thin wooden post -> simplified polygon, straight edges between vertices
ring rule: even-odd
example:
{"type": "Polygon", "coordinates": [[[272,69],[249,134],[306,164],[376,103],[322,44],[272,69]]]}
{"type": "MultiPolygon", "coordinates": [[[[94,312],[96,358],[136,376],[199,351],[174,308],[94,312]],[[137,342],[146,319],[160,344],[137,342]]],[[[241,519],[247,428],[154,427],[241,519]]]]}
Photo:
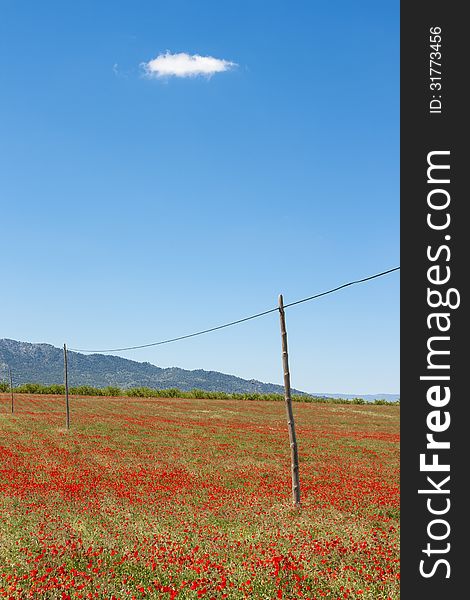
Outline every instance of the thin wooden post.
{"type": "Polygon", "coordinates": [[[65,390],[66,412],[66,428],[69,429],[70,427],[70,420],[69,401],[68,378],[67,350],[65,342],[64,344],[64,378],[65,390]]]}
{"type": "Polygon", "coordinates": [[[12,374],[11,367],[9,367],[9,380],[10,384],[11,402],[11,414],[14,414],[14,394],[13,387],[12,374]]]}
{"type": "Polygon", "coordinates": [[[284,307],[282,293],[279,297],[279,308],[282,346],[282,357],[284,377],[285,398],[286,406],[288,428],[291,453],[291,467],[292,487],[293,503],[295,507],[300,507],[300,493],[299,470],[298,452],[295,427],[294,415],[293,415],[288,357],[287,333],[286,328],[284,307]]]}

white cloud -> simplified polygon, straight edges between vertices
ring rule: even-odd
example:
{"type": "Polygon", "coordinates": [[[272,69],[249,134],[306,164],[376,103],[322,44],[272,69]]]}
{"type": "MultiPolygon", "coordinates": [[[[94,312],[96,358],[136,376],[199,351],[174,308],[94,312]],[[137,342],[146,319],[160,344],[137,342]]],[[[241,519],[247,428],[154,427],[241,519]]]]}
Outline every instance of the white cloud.
{"type": "Polygon", "coordinates": [[[147,77],[154,78],[183,77],[192,77],[203,76],[209,78],[216,73],[227,71],[236,66],[236,63],[221,59],[218,59],[210,56],[190,55],[186,53],[177,53],[173,54],[168,51],[145,63],[141,63],[147,77]]]}

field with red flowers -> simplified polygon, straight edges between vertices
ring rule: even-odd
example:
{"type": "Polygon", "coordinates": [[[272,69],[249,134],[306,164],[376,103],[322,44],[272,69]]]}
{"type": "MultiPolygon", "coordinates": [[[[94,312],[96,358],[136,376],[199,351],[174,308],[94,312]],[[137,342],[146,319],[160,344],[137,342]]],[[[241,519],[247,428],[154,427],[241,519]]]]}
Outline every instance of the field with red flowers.
{"type": "Polygon", "coordinates": [[[64,400],[57,396],[17,396],[14,415],[9,414],[9,398],[0,394],[0,598],[89,599],[196,598],[213,599],[339,599],[386,600],[399,598],[399,406],[383,406],[295,403],[303,505],[299,511],[291,508],[289,444],[283,403],[227,400],[71,398],[71,430],[65,430],[64,400]]]}

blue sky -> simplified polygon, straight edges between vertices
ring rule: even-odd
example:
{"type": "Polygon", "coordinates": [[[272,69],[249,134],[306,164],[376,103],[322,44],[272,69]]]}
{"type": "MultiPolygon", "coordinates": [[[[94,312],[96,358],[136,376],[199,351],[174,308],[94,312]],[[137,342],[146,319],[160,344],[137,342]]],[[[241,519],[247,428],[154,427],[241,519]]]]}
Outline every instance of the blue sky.
{"type": "MultiPolygon", "coordinates": [[[[2,292],[0,337],[82,348],[108,348],[146,343],[210,327],[276,306],[278,293],[283,292],[286,303],[399,264],[399,2],[282,2],[276,1],[200,2],[27,2],[0,1],[0,115],[2,292]],[[166,52],[222,58],[238,65],[211,77],[146,78],[142,65],[166,52]]],[[[291,309],[287,314],[293,386],[313,392],[368,393],[399,392],[399,274],[394,274],[291,309]]],[[[265,381],[282,382],[278,318],[275,314],[229,329],[179,343],[121,354],[126,357],[163,366],[216,370],[265,381]]]]}

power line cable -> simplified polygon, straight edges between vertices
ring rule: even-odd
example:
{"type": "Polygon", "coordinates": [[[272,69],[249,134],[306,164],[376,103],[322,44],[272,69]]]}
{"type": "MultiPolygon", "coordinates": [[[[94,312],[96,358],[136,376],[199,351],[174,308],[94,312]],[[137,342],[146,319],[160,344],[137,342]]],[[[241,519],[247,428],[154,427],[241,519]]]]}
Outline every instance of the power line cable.
{"type": "Polygon", "coordinates": [[[269,310],[244,318],[228,323],[208,329],[200,331],[190,334],[178,337],[147,344],[123,348],[103,350],[89,350],[70,348],[73,351],[94,353],[115,352],[138,349],[160,345],[190,338],[228,327],[253,319],[260,317],[278,310],[278,308],[274,308],[269,310]]]}
{"type": "MultiPolygon", "coordinates": [[[[79,352],[94,353],[123,352],[123,351],[139,349],[161,345],[187,339],[222,329],[255,319],[274,312],[279,311],[277,307],[250,316],[221,325],[182,336],[163,340],[147,344],[133,346],[129,347],[100,350],[93,350],[70,348],[71,351],[79,352]]],[[[400,266],[360,279],[349,282],[328,290],[300,300],[285,304],[284,308],[290,307],[328,295],[350,286],[363,283],[383,276],[399,270],[400,266]]]]}
{"type": "Polygon", "coordinates": [[[284,305],[284,308],[290,307],[295,305],[315,299],[335,292],[344,288],[357,284],[363,283],[368,281],[385,275],[400,269],[400,267],[396,267],[386,271],[361,279],[349,282],[341,285],[337,287],[324,292],[319,293],[315,295],[284,305]]]}

